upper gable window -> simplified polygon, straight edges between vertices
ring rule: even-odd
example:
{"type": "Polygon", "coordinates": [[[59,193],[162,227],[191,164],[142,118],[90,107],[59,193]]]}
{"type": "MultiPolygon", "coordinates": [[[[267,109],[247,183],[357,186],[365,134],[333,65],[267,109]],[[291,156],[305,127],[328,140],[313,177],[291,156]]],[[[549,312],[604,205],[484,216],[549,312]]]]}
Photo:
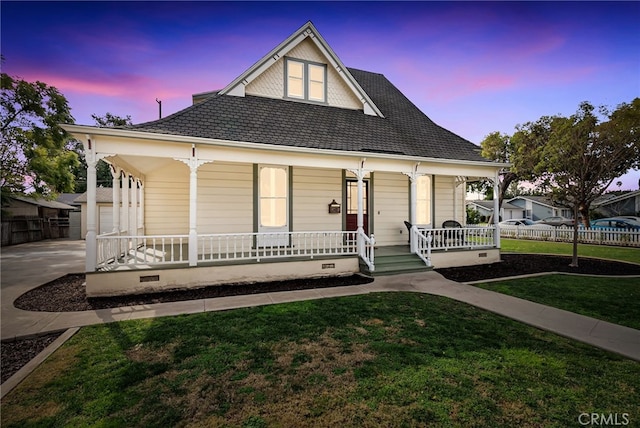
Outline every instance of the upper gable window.
{"type": "Polygon", "coordinates": [[[326,102],[326,78],[327,70],[326,65],[295,59],[287,59],[285,72],[286,74],[286,83],[285,87],[286,97],[290,98],[321,102],[326,102]]]}

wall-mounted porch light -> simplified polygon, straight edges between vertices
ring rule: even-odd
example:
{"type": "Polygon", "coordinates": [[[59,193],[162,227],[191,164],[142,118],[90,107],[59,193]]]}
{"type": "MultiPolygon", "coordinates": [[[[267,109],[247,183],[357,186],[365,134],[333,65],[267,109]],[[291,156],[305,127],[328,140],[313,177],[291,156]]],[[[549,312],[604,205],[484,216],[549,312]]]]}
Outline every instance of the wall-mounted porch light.
{"type": "Polygon", "coordinates": [[[328,205],[328,210],[329,214],[339,214],[341,211],[341,205],[335,201],[335,199],[329,204],[328,205]]]}

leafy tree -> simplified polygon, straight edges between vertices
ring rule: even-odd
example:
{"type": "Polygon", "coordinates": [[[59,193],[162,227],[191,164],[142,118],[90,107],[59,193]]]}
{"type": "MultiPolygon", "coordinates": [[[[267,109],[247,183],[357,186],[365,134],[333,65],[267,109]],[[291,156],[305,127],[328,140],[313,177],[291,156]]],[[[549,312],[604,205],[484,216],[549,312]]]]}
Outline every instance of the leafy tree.
{"type": "MultiPolygon", "coordinates": [[[[518,125],[516,128],[517,132],[512,136],[498,132],[493,132],[486,136],[481,143],[482,152],[482,156],[493,161],[512,164],[500,173],[499,184],[499,192],[498,196],[500,209],[505,198],[516,189],[519,182],[526,180],[531,180],[535,178],[535,167],[539,160],[541,149],[544,145],[543,139],[523,138],[522,134],[523,130],[518,125]]],[[[488,195],[490,192],[493,200],[492,186],[488,181],[483,184],[488,195]]]]}
{"type": "MultiPolygon", "coordinates": [[[[589,210],[592,202],[608,188],[616,178],[640,164],[640,98],[636,98],[629,104],[623,103],[611,114],[605,107],[600,107],[600,114],[608,120],[602,122],[594,112],[595,108],[587,102],[581,103],[576,113],[568,117],[544,117],[534,123],[529,123],[524,126],[520,137],[528,144],[542,140],[546,142],[542,148],[539,160],[535,167],[535,172],[552,190],[552,199],[573,207],[576,220],[581,216],[585,227],[589,227],[589,210]]],[[[577,249],[577,240],[578,220],[574,227],[574,242],[572,266],[578,266],[577,249]]]]}
{"type": "Polygon", "coordinates": [[[67,100],[56,88],[39,81],[33,83],[1,73],[0,122],[1,140],[0,149],[0,182],[3,198],[9,194],[32,191],[40,195],[50,197],[57,193],[72,191],[74,187],[73,169],[78,165],[78,155],[67,147],[68,135],[58,124],[63,123],[73,123],[74,119],[71,115],[67,100]]]}
{"type": "Polygon", "coordinates": [[[91,116],[94,120],[97,126],[102,127],[123,127],[128,126],[132,124],[132,120],[130,115],[123,117],[114,115],[108,111],[104,116],[100,116],[93,114],[91,116]]]}
{"type": "MultiPolygon", "coordinates": [[[[123,127],[133,124],[130,116],[121,117],[108,112],[103,116],[99,116],[93,113],[91,116],[95,122],[96,126],[103,127],[123,127]]],[[[74,171],[78,185],[75,191],[82,193],[86,191],[86,172],[87,166],[82,143],[76,141],[75,146],[75,150],[78,154],[80,160],[78,168],[74,171]]],[[[110,167],[105,161],[99,160],[96,166],[97,182],[98,186],[107,187],[112,187],[112,177],[110,167]]]]}

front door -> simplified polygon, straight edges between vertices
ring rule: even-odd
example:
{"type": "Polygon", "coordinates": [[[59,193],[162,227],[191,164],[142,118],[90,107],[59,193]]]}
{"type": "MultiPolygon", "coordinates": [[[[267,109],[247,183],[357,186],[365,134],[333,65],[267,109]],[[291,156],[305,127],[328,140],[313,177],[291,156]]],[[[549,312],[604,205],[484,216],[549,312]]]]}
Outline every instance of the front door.
{"type": "MultiPolygon", "coordinates": [[[[346,231],[357,231],[357,217],[358,207],[357,179],[346,179],[346,231]]],[[[368,237],[369,233],[368,203],[369,199],[369,180],[363,180],[363,189],[364,193],[363,208],[363,226],[364,232],[368,237]]]]}
{"type": "Polygon", "coordinates": [[[257,243],[259,247],[281,246],[289,246],[289,214],[288,181],[288,167],[282,166],[264,166],[259,166],[258,187],[258,232],[266,235],[259,235],[257,243]]]}

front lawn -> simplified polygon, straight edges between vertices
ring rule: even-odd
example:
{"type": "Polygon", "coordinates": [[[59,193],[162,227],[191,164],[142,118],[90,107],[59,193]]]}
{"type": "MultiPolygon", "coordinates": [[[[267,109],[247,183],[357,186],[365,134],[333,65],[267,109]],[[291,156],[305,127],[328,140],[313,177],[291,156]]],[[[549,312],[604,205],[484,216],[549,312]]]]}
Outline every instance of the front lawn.
{"type": "Polygon", "coordinates": [[[611,278],[557,275],[544,276],[488,283],[476,284],[479,287],[562,309],[640,330],[640,278],[611,278]]]}
{"type": "MultiPolygon", "coordinates": [[[[501,251],[506,252],[548,254],[569,255],[573,255],[573,248],[571,243],[517,239],[509,239],[501,238],[501,251]]],[[[611,246],[584,244],[578,244],[578,255],[584,257],[592,257],[637,263],[640,263],[640,248],[635,248],[611,246]]],[[[610,273],[615,275],[615,272],[610,273]]]]}
{"type": "Polygon", "coordinates": [[[586,412],[629,414],[631,425],[640,422],[640,363],[561,337],[449,299],[416,293],[378,293],[368,295],[318,300],[184,316],[115,323],[84,327],[3,400],[1,410],[2,426],[157,426],[318,427],[430,426],[555,427],[578,426],[578,416],[586,412]]]}

